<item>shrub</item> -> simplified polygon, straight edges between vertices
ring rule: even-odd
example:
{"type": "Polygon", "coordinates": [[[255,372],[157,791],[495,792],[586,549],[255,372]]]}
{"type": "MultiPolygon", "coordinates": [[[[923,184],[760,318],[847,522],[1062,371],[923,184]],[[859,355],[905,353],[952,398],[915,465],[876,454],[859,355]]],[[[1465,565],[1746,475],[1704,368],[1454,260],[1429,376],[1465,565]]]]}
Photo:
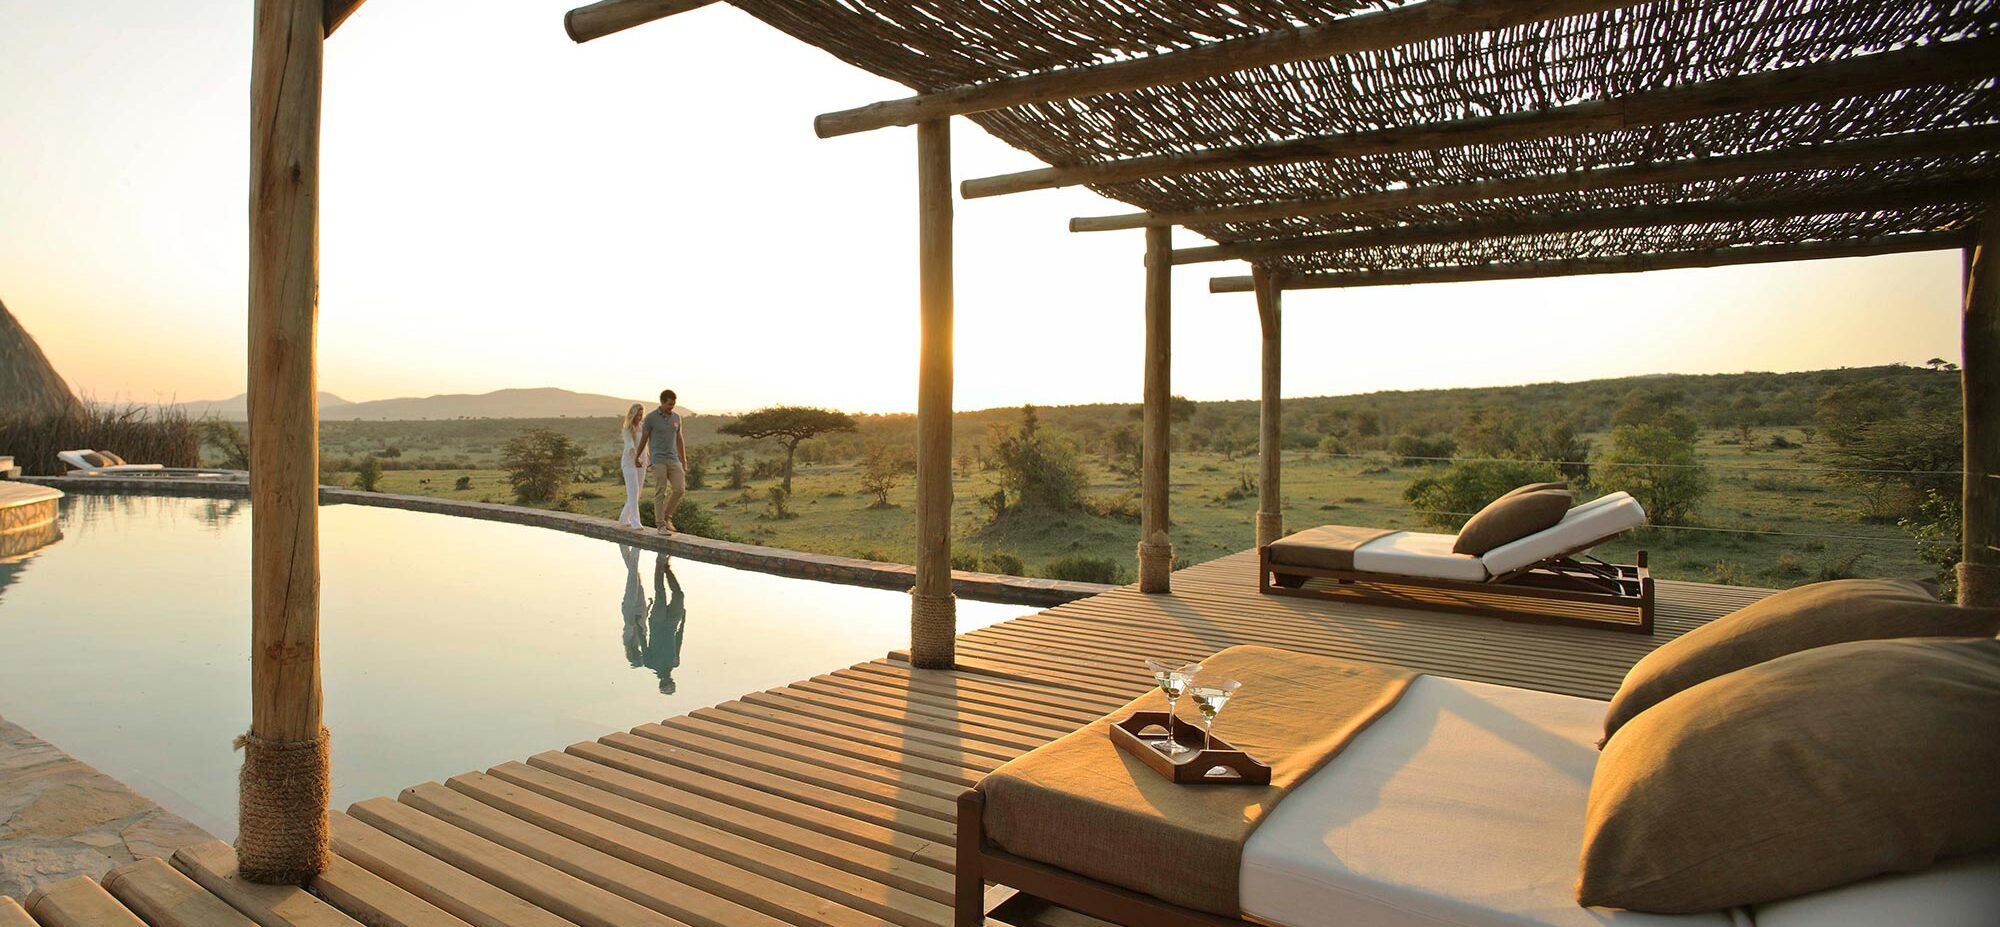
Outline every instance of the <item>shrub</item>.
{"type": "Polygon", "coordinates": [[[213,449],[217,452],[216,463],[220,468],[247,471],[249,467],[249,448],[247,436],[232,423],[213,420],[207,420],[197,423],[203,447],[213,449]]]}
{"type": "Polygon", "coordinates": [[[1689,524],[1699,503],[1712,487],[1710,476],[1695,454],[1694,440],[1664,425],[1620,425],[1614,429],[1611,451],[1597,459],[1597,484],[1607,489],[1628,491],[1643,505],[1651,522],[1666,525],[1689,524]]]}
{"type": "Polygon", "coordinates": [[[706,488],[706,478],[711,456],[711,449],[704,447],[690,447],[687,451],[686,460],[684,461],[685,485],[688,490],[706,488]]]}
{"type": "Polygon", "coordinates": [[[1333,435],[1326,435],[1319,440],[1317,447],[1318,452],[1330,457],[1343,456],[1348,454],[1348,446],[1343,438],[1333,435]]]}
{"type": "MultiPolygon", "coordinates": [[[[677,532],[718,540],[732,541],[737,539],[721,527],[712,514],[704,509],[690,497],[684,497],[676,508],[673,520],[677,532]]],[[[643,499],[640,505],[642,524],[657,524],[653,499],[643,499]]]]}
{"type": "Polygon", "coordinates": [[[383,473],[383,468],[380,460],[371,455],[363,458],[357,467],[354,482],[355,488],[368,492],[376,492],[383,473]]]}
{"type": "Polygon", "coordinates": [[[1046,562],[1043,573],[1046,577],[1059,580],[1106,584],[1120,583],[1120,568],[1114,561],[1103,558],[1095,558],[1078,555],[1069,555],[1046,562]]]}
{"type": "Polygon", "coordinates": [[[79,403],[71,411],[39,415],[11,415],[0,419],[0,452],[16,458],[16,463],[28,475],[61,475],[67,468],[56,458],[59,451],[82,449],[108,450],[133,463],[157,463],[170,467],[199,467],[202,434],[195,421],[177,409],[130,405],[118,407],[79,403]]]}
{"type": "Polygon", "coordinates": [[[1941,592],[1949,599],[1956,599],[1956,566],[1962,558],[1962,501],[1960,495],[1943,493],[1933,490],[1926,493],[1915,516],[1902,518],[1898,524],[1919,542],[1919,557],[1936,567],[1941,592]]]}
{"type": "Polygon", "coordinates": [[[1452,437],[1444,435],[1421,435],[1405,432],[1392,437],[1388,444],[1388,450],[1402,464],[1445,464],[1456,450],[1456,442],[1452,437]]]}
{"type": "Polygon", "coordinates": [[[1024,506],[1058,512],[1079,510],[1088,481],[1073,444],[1044,433],[1039,427],[1035,407],[1023,406],[1021,425],[1000,442],[997,448],[1002,487],[1013,498],[1010,508],[1024,506]]]}
{"type": "Polygon", "coordinates": [[[1019,558],[1011,554],[995,552],[987,555],[984,560],[985,572],[1011,576],[1024,576],[1024,565],[1019,558]]]}
{"type": "Polygon", "coordinates": [[[959,571],[976,572],[980,571],[981,556],[979,552],[974,550],[954,550],[951,555],[951,569],[959,571]]]}
{"type": "Polygon", "coordinates": [[[1097,516],[1135,523],[1141,520],[1141,500],[1138,494],[1130,492],[1116,495],[1098,495],[1086,499],[1085,504],[1088,511],[1097,516]]]}
{"type": "Polygon", "coordinates": [[[765,515],[772,520],[784,520],[797,517],[797,513],[790,510],[788,504],[790,493],[782,484],[770,486],[768,493],[768,503],[765,515]]]}
{"type": "Polygon", "coordinates": [[[734,490],[744,488],[746,481],[746,471],[743,454],[737,453],[731,455],[731,460],[727,478],[726,488],[734,490]]]}
{"type": "Polygon", "coordinates": [[[518,434],[507,441],[502,450],[502,467],[506,470],[517,499],[521,504],[540,504],[554,500],[566,484],[574,478],[576,468],[584,453],[566,436],[550,429],[536,428],[518,434]]]}
{"type": "Polygon", "coordinates": [[[456,480],[454,486],[454,490],[465,491],[471,489],[472,479],[469,475],[461,475],[456,480]]]}
{"type": "Polygon", "coordinates": [[[915,468],[905,446],[876,440],[866,442],[860,476],[860,490],[875,496],[875,501],[868,507],[877,509],[891,506],[889,494],[900,482],[902,476],[915,468]]]}
{"type": "Polygon", "coordinates": [[[1441,471],[1418,477],[1405,487],[1403,497],[1428,525],[1457,530],[1470,515],[1507,491],[1529,483],[1551,481],[1559,478],[1558,470],[1547,464],[1506,460],[1457,461],[1441,471]]]}

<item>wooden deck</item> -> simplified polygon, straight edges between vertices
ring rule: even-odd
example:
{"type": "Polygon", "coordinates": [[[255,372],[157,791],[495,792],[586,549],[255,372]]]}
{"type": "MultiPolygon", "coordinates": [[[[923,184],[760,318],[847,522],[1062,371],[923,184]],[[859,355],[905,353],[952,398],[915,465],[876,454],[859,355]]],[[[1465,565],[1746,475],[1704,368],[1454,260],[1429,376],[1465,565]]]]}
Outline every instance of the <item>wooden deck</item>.
{"type": "MultiPolygon", "coordinates": [[[[259,924],[526,927],[945,925],[950,920],[955,795],[999,764],[1119,706],[1151,685],[1139,665],[1145,656],[1199,657],[1235,643],[1259,643],[1567,694],[1607,698],[1628,666],[1659,643],[1760,596],[1760,591],[1663,582],[1655,635],[1646,636],[1257,594],[1254,554],[1240,554],[1178,572],[1172,596],[1145,596],[1126,588],[973,632],[960,638],[961,670],[914,673],[894,655],[674,718],[357,804],[334,817],[336,863],[308,893],[246,886],[231,879],[232,857],[221,843],[184,850],[173,861],[107,877],[109,895],[85,880],[32,900],[31,915],[43,925],[133,924],[128,908],[152,925],[244,924],[237,910],[259,924]]],[[[1003,913],[1007,922],[1038,927],[1086,927],[1097,922],[1022,899],[1003,913]]],[[[0,903],[0,927],[25,920],[0,903]]]]}

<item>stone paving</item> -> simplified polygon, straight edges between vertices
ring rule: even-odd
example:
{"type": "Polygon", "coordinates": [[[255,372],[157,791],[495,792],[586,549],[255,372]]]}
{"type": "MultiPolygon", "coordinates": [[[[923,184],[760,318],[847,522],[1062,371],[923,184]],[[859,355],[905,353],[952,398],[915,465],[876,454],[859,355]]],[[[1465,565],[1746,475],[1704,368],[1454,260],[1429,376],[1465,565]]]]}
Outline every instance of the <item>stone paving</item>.
{"type": "Polygon", "coordinates": [[[101,876],[107,871],[146,856],[168,857],[176,848],[212,841],[215,837],[19,726],[0,718],[0,894],[23,899],[38,886],[78,875],[101,876]]]}

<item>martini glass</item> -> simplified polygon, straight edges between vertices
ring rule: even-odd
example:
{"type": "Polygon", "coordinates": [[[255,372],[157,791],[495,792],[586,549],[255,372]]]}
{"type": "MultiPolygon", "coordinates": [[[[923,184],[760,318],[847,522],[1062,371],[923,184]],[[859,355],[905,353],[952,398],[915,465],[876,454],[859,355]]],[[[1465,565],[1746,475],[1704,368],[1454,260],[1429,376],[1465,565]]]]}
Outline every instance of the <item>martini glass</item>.
{"type": "Polygon", "coordinates": [[[1196,675],[1202,668],[1201,663],[1185,663],[1173,660],[1147,659],[1146,665],[1168,702],[1167,736],[1162,751],[1171,756],[1189,752],[1190,748],[1183,745],[1173,736],[1173,721],[1178,701],[1187,690],[1196,675]]]}
{"type": "Polygon", "coordinates": [[[1240,687],[1240,682],[1230,679],[1204,680],[1188,689],[1200,713],[1203,723],[1204,747],[1209,746],[1212,740],[1212,725],[1215,718],[1240,687]]]}

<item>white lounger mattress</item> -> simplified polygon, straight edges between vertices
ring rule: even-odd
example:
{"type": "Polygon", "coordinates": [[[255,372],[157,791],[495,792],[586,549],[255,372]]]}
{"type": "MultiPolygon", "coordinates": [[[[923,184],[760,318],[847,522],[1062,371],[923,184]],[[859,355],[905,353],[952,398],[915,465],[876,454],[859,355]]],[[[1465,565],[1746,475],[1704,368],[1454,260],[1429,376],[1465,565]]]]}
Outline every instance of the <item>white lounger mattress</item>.
{"type": "Polygon", "coordinates": [[[1244,913],[1287,927],[1523,927],[1729,927],[1750,922],[1730,913],[1670,916],[1578,907],[1573,901],[1584,816],[1605,704],[1594,700],[1422,675],[1392,710],[1374,722],[1324,768],[1295,789],[1253,833],[1243,852],[1239,897],[1244,913]]]}

